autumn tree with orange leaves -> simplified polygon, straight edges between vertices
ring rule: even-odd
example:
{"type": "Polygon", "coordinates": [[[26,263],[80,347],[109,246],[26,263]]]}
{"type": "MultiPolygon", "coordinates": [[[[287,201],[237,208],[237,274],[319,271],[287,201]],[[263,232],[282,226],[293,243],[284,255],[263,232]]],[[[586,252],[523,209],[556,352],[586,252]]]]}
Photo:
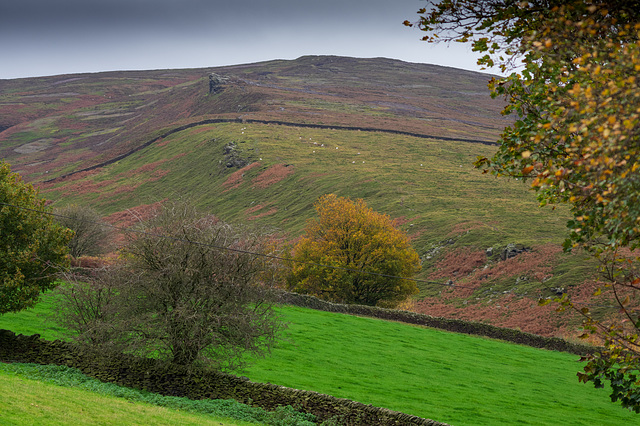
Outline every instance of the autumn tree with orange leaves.
{"type": "Polygon", "coordinates": [[[470,43],[474,51],[485,54],[478,62],[488,68],[498,67],[507,77],[491,79],[489,87],[493,96],[505,97],[507,104],[502,114],[515,116],[514,123],[502,132],[499,149],[492,158],[479,158],[477,166],[496,175],[523,178],[529,181],[541,204],[567,203],[574,217],[568,222],[569,236],[564,246],[567,251],[579,248],[587,250],[602,262],[602,286],[595,293],[606,295],[616,306],[619,317],[598,318],[587,306],[578,306],[565,296],[557,300],[561,309],[574,309],[584,315],[585,337],[593,333],[603,340],[604,349],[585,358],[584,371],[577,374],[580,380],[602,388],[607,381],[611,386],[611,399],[640,414],[640,272],[640,257],[634,252],[640,245],[640,44],[640,0],[439,0],[420,10],[417,23],[405,22],[426,32],[423,40],[430,42],[451,41],[470,43]]]}
{"type": "Polygon", "coordinates": [[[341,303],[394,306],[418,291],[414,281],[408,280],[421,269],[419,256],[413,248],[407,235],[393,226],[391,217],[372,211],[361,198],[355,201],[332,194],[321,196],[315,206],[319,218],[309,220],[304,237],[294,246],[292,268],[288,286],[290,290],[314,295],[323,299],[341,303]]]}

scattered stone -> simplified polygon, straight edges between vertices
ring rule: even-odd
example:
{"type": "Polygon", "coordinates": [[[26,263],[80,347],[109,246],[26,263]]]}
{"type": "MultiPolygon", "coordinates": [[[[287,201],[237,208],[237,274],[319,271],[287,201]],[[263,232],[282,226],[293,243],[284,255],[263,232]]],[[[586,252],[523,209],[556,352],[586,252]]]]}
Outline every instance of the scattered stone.
{"type": "Polygon", "coordinates": [[[509,243],[501,252],[501,260],[506,260],[514,257],[522,253],[531,251],[529,250],[531,249],[521,244],[517,244],[509,243]]]}

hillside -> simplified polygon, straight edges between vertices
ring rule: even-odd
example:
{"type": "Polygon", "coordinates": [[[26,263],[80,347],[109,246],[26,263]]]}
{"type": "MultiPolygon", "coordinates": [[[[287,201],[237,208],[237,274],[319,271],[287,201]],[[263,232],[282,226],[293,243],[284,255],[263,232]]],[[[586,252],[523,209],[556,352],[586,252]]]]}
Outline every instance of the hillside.
{"type": "Polygon", "coordinates": [[[274,61],[209,69],[167,70],[84,74],[0,81],[0,155],[28,180],[36,184],[55,207],[73,203],[93,205],[114,224],[131,224],[131,209],[143,215],[148,207],[165,199],[186,195],[225,220],[276,229],[291,240],[299,236],[317,198],[324,193],[363,199],[376,210],[390,215],[411,237],[424,263],[421,278],[437,284],[420,283],[421,295],[408,308],[427,313],[483,320],[548,335],[572,335],[575,319],[555,317],[551,307],[537,308],[535,298],[556,294],[586,281],[590,268],[580,256],[564,256],[559,248],[565,232],[566,210],[539,209],[535,197],[523,183],[496,179],[479,173],[471,164],[477,155],[489,156],[495,149],[493,143],[509,120],[500,115],[502,101],[490,99],[485,86],[490,76],[456,69],[377,58],[362,59],[309,55],[292,61],[274,61]]]}

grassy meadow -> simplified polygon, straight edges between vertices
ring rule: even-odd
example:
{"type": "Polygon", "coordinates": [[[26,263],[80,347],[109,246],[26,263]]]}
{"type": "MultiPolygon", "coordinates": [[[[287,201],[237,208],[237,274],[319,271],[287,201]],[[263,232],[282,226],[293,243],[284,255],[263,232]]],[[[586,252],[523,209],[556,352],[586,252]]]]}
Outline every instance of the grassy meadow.
{"type": "Polygon", "coordinates": [[[147,403],[135,402],[122,398],[105,395],[88,390],[63,387],[9,372],[0,364],[0,394],[12,396],[0,398],[0,417],[3,425],[32,425],[36,424],[61,425],[80,424],[84,425],[115,424],[138,425],[201,425],[246,426],[260,424],[232,420],[225,418],[179,411],[147,403]]]}
{"type": "MultiPolygon", "coordinates": [[[[525,424],[538,425],[611,425],[632,424],[638,416],[610,402],[606,389],[594,389],[592,385],[579,384],[575,374],[581,367],[575,355],[538,349],[487,339],[396,323],[285,306],[280,308],[289,326],[287,339],[280,342],[269,357],[256,359],[254,365],[240,373],[257,382],[267,382],[299,389],[311,390],[457,425],[525,424]]],[[[50,306],[38,305],[35,309],[16,314],[0,316],[0,327],[24,333],[34,333],[50,306]]],[[[57,338],[60,331],[45,324],[41,334],[46,338],[57,338]]]]}

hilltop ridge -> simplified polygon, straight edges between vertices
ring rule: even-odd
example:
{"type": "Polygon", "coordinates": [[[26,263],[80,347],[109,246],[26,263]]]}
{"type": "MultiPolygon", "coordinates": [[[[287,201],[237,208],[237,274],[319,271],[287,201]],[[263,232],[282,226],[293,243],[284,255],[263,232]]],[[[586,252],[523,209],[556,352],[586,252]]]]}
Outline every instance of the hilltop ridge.
{"type": "MultiPolygon", "coordinates": [[[[494,140],[505,121],[498,115],[503,102],[491,100],[485,90],[489,75],[431,65],[415,64],[389,59],[361,59],[330,56],[305,56],[295,60],[282,60],[207,69],[108,72],[22,79],[0,81],[0,128],[1,154],[32,181],[45,172],[56,174],[63,165],[57,158],[73,155],[77,170],[116,157],[143,143],[152,135],[198,120],[214,118],[249,119],[327,125],[377,128],[449,137],[494,140]],[[210,73],[222,74],[227,79],[217,96],[208,96],[208,77],[210,73]],[[47,170],[40,170],[48,163],[47,170]]],[[[72,167],[64,160],[65,173],[72,167]]]]}

